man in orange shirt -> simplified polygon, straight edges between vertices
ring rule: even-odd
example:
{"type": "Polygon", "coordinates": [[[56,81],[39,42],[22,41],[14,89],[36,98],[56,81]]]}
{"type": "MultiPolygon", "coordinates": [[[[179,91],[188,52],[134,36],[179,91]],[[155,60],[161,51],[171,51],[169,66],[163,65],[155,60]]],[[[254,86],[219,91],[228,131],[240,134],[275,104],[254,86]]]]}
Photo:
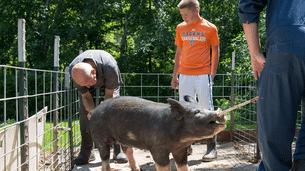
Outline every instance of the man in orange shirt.
{"type": "MultiPolygon", "coordinates": [[[[179,85],[179,101],[183,101],[184,95],[189,95],[195,98],[198,95],[199,104],[205,109],[214,110],[212,96],[212,89],[213,81],[215,77],[219,60],[219,40],[216,26],[203,18],[199,14],[199,4],[198,0],[182,0],[178,5],[181,14],[184,21],[177,26],[175,44],[177,47],[175,58],[175,63],[172,82],[171,83],[172,89],[178,89],[179,85]],[[178,73],[180,73],[179,78],[179,84],[178,83],[178,73]],[[212,54],[209,53],[212,48],[212,54]]],[[[217,157],[216,144],[216,135],[212,138],[207,140],[207,152],[202,159],[204,161],[211,161],[217,157]]]]}

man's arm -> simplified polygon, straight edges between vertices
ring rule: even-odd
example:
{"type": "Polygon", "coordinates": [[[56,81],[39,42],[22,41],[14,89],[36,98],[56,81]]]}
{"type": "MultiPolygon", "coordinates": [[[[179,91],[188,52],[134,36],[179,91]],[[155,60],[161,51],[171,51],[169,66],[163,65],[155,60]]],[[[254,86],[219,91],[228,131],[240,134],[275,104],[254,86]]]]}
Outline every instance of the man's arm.
{"type": "Polygon", "coordinates": [[[172,80],[171,85],[173,89],[178,89],[178,72],[180,60],[181,50],[182,48],[177,46],[177,48],[175,58],[175,63],[174,67],[173,76],[172,80]]]}
{"type": "Polygon", "coordinates": [[[259,36],[258,27],[258,23],[254,22],[249,24],[243,23],[243,26],[247,41],[249,48],[249,52],[250,52],[252,68],[254,73],[255,80],[257,80],[263,70],[264,64],[266,61],[264,56],[261,52],[261,46],[259,36]]]}
{"type": "Polygon", "coordinates": [[[113,90],[105,88],[105,96],[104,100],[106,100],[114,97],[114,88],[113,90]]]}
{"type": "Polygon", "coordinates": [[[90,121],[91,115],[92,113],[95,108],[95,104],[94,103],[93,98],[89,91],[85,92],[87,93],[81,94],[82,98],[83,104],[85,108],[88,112],[87,116],[90,121]]]}
{"type": "Polygon", "coordinates": [[[217,72],[217,69],[219,61],[219,56],[220,52],[219,45],[215,46],[212,46],[212,55],[211,68],[211,72],[213,83],[217,72]]]}
{"type": "MultiPolygon", "coordinates": [[[[82,95],[83,104],[85,108],[88,112],[87,116],[89,120],[90,120],[92,113],[95,108],[95,104],[94,103],[93,98],[89,91],[87,93],[83,94],[82,95]]],[[[105,100],[112,98],[113,98],[114,94],[114,90],[112,90],[105,88],[105,97],[104,101],[105,100]]]]}

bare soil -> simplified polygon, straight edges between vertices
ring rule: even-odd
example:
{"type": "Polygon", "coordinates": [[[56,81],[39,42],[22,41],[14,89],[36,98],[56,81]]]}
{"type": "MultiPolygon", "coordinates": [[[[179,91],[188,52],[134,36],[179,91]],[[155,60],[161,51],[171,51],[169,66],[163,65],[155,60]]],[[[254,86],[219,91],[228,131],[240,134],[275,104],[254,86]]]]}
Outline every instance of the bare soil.
{"type": "MultiPolygon", "coordinates": [[[[237,171],[247,171],[256,170],[258,163],[252,163],[249,161],[253,161],[253,154],[247,147],[240,144],[228,143],[222,143],[217,145],[217,151],[218,155],[216,160],[209,162],[202,162],[201,159],[206,152],[206,144],[198,144],[192,145],[193,151],[192,155],[188,156],[188,162],[189,170],[194,171],[211,171],[209,170],[224,171],[230,170],[237,171]]],[[[156,171],[155,166],[151,154],[147,151],[138,149],[134,149],[135,158],[137,162],[143,170],[148,171],[156,171]]],[[[101,171],[101,161],[98,150],[94,149],[96,160],[89,163],[89,164],[81,166],[74,166],[73,171],[101,171]]],[[[110,164],[111,168],[117,171],[129,171],[131,170],[128,163],[124,164],[120,164],[116,163],[112,160],[112,148],[111,151],[111,157],[110,164]]],[[[177,170],[174,163],[172,156],[170,154],[171,164],[171,170],[176,171],[177,170]]]]}

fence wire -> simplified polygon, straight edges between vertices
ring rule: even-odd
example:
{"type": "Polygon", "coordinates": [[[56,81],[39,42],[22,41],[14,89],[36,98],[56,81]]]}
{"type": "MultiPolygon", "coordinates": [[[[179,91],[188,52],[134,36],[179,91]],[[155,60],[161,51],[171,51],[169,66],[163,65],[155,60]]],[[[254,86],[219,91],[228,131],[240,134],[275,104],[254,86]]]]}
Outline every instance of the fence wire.
{"type": "Polygon", "coordinates": [[[73,151],[70,147],[79,146],[79,141],[80,137],[78,119],[78,101],[77,91],[74,87],[67,89],[64,84],[65,76],[65,72],[56,72],[48,70],[41,70],[0,65],[0,72],[3,77],[0,82],[0,87],[2,91],[0,94],[0,110],[4,112],[0,117],[1,118],[0,147],[0,170],[72,170],[71,158],[73,151]],[[19,75],[20,72],[24,72],[25,77],[20,80],[19,75]],[[54,125],[54,115],[57,115],[58,124],[54,125]],[[26,81],[25,87],[20,87],[20,81],[26,81]],[[54,78],[56,74],[58,84],[54,86],[54,78]],[[20,96],[20,89],[23,89],[26,93],[20,96]],[[54,139],[54,133],[58,133],[57,139],[54,139]],[[72,137],[74,137],[74,144],[71,144],[72,137]],[[20,111],[23,111],[23,116],[21,117],[20,111]],[[56,107],[53,102],[57,103],[56,107]],[[56,146],[56,151],[53,150],[56,146]],[[22,120],[19,118],[25,118],[22,120]]]}
{"type": "MultiPolygon", "coordinates": [[[[79,126],[79,115],[78,111],[79,105],[78,92],[66,72],[32,69],[0,65],[0,74],[3,79],[0,79],[0,110],[2,114],[0,117],[0,170],[72,170],[74,158],[78,155],[80,148],[81,136],[79,126]],[[25,72],[24,77],[20,78],[20,72],[25,72]],[[25,94],[21,95],[19,90],[23,90],[25,94]],[[21,87],[20,81],[26,83],[21,87]]],[[[148,74],[130,73],[122,73],[123,84],[121,86],[120,92],[121,96],[135,96],[158,102],[167,103],[166,99],[171,98],[178,99],[178,92],[170,87],[170,83],[172,78],[172,74],[164,74],[152,73],[148,74]]],[[[250,158],[255,158],[259,153],[257,146],[256,109],[256,103],[252,103],[233,112],[234,119],[227,123],[228,131],[230,128],[230,122],[233,122],[233,127],[234,133],[233,140],[237,148],[250,158]]],[[[231,74],[217,74],[215,82],[218,83],[213,86],[213,102],[216,110],[219,107],[224,110],[230,107],[231,95],[231,74]]],[[[251,75],[241,74],[234,75],[234,104],[238,104],[257,96],[256,84],[251,75]]],[[[99,92],[95,97],[98,104],[103,99],[103,93],[99,92]]],[[[298,118],[297,126],[300,127],[301,119],[301,114],[298,118]]]]}

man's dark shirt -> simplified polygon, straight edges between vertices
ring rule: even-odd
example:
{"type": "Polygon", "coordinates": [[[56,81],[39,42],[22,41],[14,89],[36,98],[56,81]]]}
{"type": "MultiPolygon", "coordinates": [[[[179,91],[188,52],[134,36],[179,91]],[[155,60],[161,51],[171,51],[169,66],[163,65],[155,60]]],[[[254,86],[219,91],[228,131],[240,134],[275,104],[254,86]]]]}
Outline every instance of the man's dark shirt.
{"type": "MultiPolygon", "coordinates": [[[[84,61],[86,59],[91,59],[95,64],[97,69],[96,73],[97,83],[94,85],[90,87],[95,89],[100,88],[104,89],[105,88],[112,90],[118,88],[121,84],[122,83],[121,74],[116,61],[112,56],[111,54],[102,50],[87,50],[79,55],[73,60],[69,66],[69,71],[71,76],[71,74],[72,68],[77,64],[84,61]]],[[[86,93],[89,89],[85,86],[81,86],[77,84],[76,85],[78,91],[82,94],[86,93]]]]}

